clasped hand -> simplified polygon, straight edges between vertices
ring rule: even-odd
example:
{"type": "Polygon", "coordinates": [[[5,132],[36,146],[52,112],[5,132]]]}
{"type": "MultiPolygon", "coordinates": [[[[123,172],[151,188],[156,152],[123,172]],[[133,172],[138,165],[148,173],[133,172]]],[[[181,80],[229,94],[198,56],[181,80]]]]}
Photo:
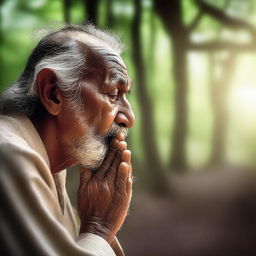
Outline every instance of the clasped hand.
{"type": "Polygon", "coordinates": [[[132,179],[131,152],[125,148],[127,148],[126,142],[115,138],[112,141],[110,148],[104,160],[98,170],[94,171],[81,167],[80,178],[80,183],[78,193],[78,210],[81,220],[81,224],[80,233],[88,232],[96,234],[102,237],[110,243],[112,242],[116,234],[121,227],[127,215],[132,193],[132,179]]]}

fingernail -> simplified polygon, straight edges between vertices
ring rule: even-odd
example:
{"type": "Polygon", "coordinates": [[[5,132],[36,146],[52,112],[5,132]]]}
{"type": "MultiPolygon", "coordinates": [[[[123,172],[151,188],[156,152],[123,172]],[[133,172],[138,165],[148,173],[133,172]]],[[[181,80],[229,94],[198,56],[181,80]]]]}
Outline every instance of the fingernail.
{"type": "Polygon", "coordinates": [[[124,141],[120,141],[118,145],[118,150],[123,151],[125,148],[126,150],[127,145],[128,144],[124,141]]]}

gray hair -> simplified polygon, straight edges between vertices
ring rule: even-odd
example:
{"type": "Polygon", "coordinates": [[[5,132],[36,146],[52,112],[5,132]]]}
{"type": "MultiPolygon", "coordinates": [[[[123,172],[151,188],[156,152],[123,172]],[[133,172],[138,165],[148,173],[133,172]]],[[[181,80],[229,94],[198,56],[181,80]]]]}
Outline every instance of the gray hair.
{"type": "Polygon", "coordinates": [[[43,69],[47,68],[54,71],[58,79],[57,84],[62,91],[64,96],[69,100],[71,107],[77,107],[78,103],[82,101],[80,96],[81,88],[80,84],[81,78],[86,72],[86,66],[91,65],[87,62],[86,57],[79,49],[72,39],[66,36],[61,39],[57,36],[61,34],[65,35],[69,32],[79,32],[84,33],[103,42],[111,47],[118,54],[123,50],[123,46],[117,36],[109,32],[100,29],[91,24],[88,23],[84,25],[69,25],[44,37],[37,45],[32,52],[24,70],[15,83],[14,83],[4,91],[0,97],[0,112],[3,113],[21,112],[28,116],[32,116],[39,113],[44,110],[36,89],[36,81],[38,73],[43,69]]]}

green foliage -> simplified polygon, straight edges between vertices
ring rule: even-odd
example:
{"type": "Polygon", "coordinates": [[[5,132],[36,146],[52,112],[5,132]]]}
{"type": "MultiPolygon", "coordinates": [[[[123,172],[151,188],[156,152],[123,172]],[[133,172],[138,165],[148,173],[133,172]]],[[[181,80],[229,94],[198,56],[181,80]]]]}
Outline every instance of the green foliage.
{"type": "Polygon", "coordinates": [[[183,19],[185,25],[189,25],[193,20],[196,16],[198,12],[198,10],[194,2],[196,1],[192,0],[183,0],[182,3],[183,19]]]}
{"type": "MultiPolygon", "coordinates": [[[[157,140],[162,161],[167,165],[171,151],[176,149],[172,147],[171,139],[174,110],[174,93],[175,83],[172,72],[173,68],[171,42],[162,26],[150,0],[143,0],[143,13],[141,30],[144,61],[146,68],[148,90],[154,107],[153,117],[156,126],[157,140]]],[[[24,67],[27,57],[35,44],[39,40],[41,32],[38,28],[59,26],[63,21],[63,2],[59,0],[14,0],[10,1],[6,0],[2,2],[1,21],[1,27],[2,41],[0,47],[1,64],[0,85],[0,91],[16,79],[24,67]]],[[[210,154],[213,119],[209,91],[208,55],[196,52],[188,53],[188,72],[187,77],[189,84],[188,104],[189,108],[187,151],[190,166],[196,167],[206,164],[210,154]]],[[[122,1],[114,0],[112,12],[114,19],[113,29],[126,44],[126,50],[123,57],[127,64],[130,75],[134,82],[133,94],[129,96],[137,117],[136,125],[132,130],[130,138],[133,154],[138,162],[143,162],[143,149],[139,131],[147,128],[139,121],[142,113],[138,106],[136,91],[137,84],[132,56],[132,48],[131,24],[134,13],[133,1],[129,0],[122,1]]],[[[256,139],[254,129],[256,122],[256,112],[247,116],[242,111],[239,115],[235,112],[237,99],[230,96],[229,108],[230,114],[230,120],[228,129],[227,154],[229,160],[238,163],[255,164],[256,139]]],[[[255,53],[253,52],[238,61],[236,72],[240,75],[234,75],[238,80],[233,82],[230,95],[234,95],[236,91],[242,90],[244,84],[250,84],[248,91],[252,90],[256,83],[255,70],[255,53]]],[[[224,27],[218,22],[205,14],[191,36],[201,40],[218,38],[219,32],[224,27]]],[[[198,9],[193,0],[182,0],[182,6],[184,25],[189,26],[198,13],[198,9]]],[[[70,15],[72,23],[78,23],[85,20],[85,9],[82,1],[72,1],[72,6],[70,10],[70,15]]],[[[101,0],[99,8],[99,24],[106,28],[106,1],[101,0]]],[[[224,8],[224,0],[208,1],[206,1],[220,8],[224,8]]],[[[249,22],[256,15],[252,10],[244,7],[243,18],[250,10],[249,22]]],[[[256,105],[252,101],[250,106],[245,107],[244,111],[251,109],[256,109],[256,105]]],[[[247,95],[239,104],[246,104],[247,95]]],[[[239,40],[238,34],[233,34],[235,40],[239,40]]],[[[239,8],[234,5],[230,9],[235,10],[239,8]]]]}
{"type": "Polygon", "coordinates": [[[85,8],[83,4],[82,5],[82,1],[77,1],[77,0],[72,2],[72,5],[69,11],[70,11],[71,21],[71,23],[77,24],[83,22],[85,19],[85,8]]]}

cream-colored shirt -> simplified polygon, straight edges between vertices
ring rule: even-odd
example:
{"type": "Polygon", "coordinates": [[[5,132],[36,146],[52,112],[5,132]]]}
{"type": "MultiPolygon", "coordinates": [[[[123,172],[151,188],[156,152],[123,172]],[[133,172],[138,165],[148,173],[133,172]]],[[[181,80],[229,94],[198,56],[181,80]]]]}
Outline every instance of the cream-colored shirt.
{"type": "Polygon", "coordinates": [[[66,170],[54,175],[50,172],[49,160],[44,146],[38,133],[30,120],[25,115],[11,115],[13,116],[0,115],[0,237],[1,255],[23,255],[72,256],[85,255],[110,256],[115,255],[114,251],[104,239],[94,234],[86,233],[79,235],[78,231],[79,227],[76,220],[76,215],[71,204],[65,188],[66,170]]]}

